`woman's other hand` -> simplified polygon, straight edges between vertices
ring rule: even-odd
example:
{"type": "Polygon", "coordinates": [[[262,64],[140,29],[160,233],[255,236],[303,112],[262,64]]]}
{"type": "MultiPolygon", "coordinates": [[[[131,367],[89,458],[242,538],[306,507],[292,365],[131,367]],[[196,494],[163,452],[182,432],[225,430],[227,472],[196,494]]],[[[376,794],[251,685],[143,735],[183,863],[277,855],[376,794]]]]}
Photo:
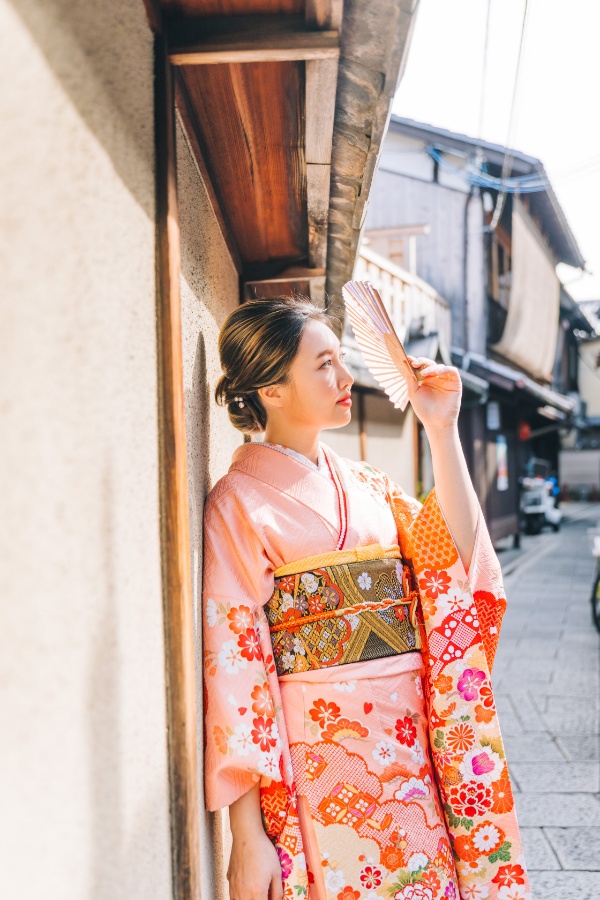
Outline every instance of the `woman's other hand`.
{"type": "Polygon", "coordinates": [[[282,900],[283,894],[281,867],[276,849],[264,831],[260,809],[260,798],[258,784],[237,800],[230,808],[230,823],[233,840],[227,875],[230,900],[282,900]]]}
{"type": "Polygon", "coordinates": [[[408,378],[409,397],[414,410],[427,432],[442,430],[456,426],[460,409],[462,385],[457,368],[437,364],[432,360],[422,357],[409,357],[413,369],[419,372],[419,384],[412,377],[408,378]]]}

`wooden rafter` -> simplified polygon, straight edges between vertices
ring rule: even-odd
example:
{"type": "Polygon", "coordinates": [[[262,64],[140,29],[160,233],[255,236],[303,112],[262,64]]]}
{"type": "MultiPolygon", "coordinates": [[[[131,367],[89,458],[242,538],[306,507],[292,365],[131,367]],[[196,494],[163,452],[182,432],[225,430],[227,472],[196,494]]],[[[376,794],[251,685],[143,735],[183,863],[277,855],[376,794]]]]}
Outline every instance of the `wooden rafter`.
{"type": "Polygon", "coordinates": [[[337,30],[316,30],[295,16],[283,17],[256,16],[250,17],[206,18],[190,25],[186,33],[179,26],[170,36],[170,59],[173,65],[181,66],[254,62],[318,60],[338,59],[339,54],[339,35],[337,30]]]}

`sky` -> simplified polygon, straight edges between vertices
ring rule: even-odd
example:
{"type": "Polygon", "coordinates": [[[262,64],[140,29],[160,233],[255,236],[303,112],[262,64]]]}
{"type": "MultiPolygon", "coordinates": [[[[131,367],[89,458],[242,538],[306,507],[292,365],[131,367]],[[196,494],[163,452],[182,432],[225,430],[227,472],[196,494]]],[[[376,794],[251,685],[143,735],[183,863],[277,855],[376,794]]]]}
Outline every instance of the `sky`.
{"type": "MultiPolygon", "coordinates": [[[[560,265],[557,273],[576,300],[600,299],[600,4],[590,0],[529,0],[525,36],[518,82],[511,144],[513,148],[539,158],[545,167],[591,274],[582,274],[579,270],[560,265]]],[[[405,72],[393,104],[393,113],[496,143],[507,144],[511,108],[525,0],[490,0],[490,29],[485,82],[483,78],[486,16],[489,0],[420,0],[405,72]],[[483,90],[483,110],[481,134],[479,117],[483,90]]]]}

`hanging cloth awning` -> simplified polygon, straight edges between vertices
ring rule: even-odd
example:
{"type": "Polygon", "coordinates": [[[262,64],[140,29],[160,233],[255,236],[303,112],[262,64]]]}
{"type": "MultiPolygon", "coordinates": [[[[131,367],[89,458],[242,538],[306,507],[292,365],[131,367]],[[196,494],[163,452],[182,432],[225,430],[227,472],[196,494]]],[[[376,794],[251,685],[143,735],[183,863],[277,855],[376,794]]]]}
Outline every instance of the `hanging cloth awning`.
{"type": "Polygon", "coordinates": [[[560,283],[555,271],[555,263],[544,243],[538,228],[517,196],[513,200],[512,229],[512,278],[507,320],[501,340],[491,348],[495,352],[537,379],[550,382],[556,353],[559,323],[560,297],[560,283]]]}

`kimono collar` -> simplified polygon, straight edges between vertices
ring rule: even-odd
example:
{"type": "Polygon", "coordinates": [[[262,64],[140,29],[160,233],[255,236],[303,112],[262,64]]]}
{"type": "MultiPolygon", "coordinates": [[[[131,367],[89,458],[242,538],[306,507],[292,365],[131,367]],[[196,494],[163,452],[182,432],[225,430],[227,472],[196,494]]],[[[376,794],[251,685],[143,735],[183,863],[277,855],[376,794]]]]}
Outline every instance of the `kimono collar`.
{"type": "MultiPolygon", "coordinates": [[[[347,489],[343,463],[340,457],[325,444],[321,444],[335,468],[342,484],[344,497],[340,498],[336,486],[329,478],[288,455],[260,442],[243,444],[235,450],[229,472],[240,471],[279,490],[306,505],[331,525],[339,537],[340,531],[340,508],[340,499],[347,501],[347,489]]],[[[347,509],[343,509],[342,520],[347,517],[347,509]]]]}

